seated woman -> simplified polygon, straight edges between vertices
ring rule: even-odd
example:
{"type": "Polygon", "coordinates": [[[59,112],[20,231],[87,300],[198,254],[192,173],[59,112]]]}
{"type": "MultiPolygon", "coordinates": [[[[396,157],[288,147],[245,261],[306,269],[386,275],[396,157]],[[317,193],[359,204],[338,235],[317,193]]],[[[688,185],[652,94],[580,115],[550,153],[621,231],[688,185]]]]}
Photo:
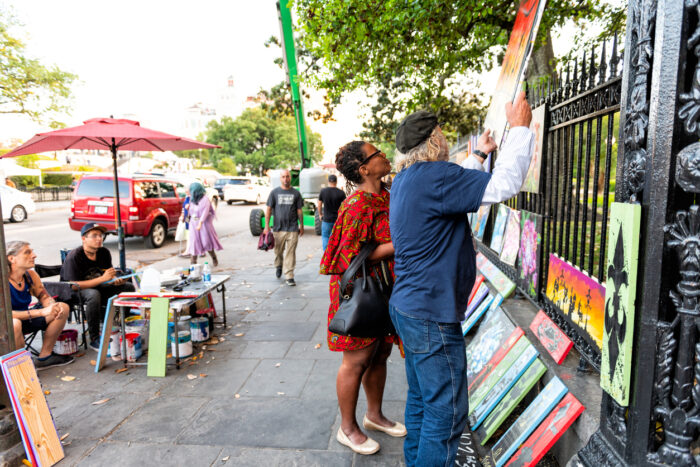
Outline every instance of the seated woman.
{"type": "Polygon", "coordinates": [[[74,361],[74,357],[57,355],[52,350],[57,339],[64,327],[69,313],[69,306],[64,303],[57,303],[48,293],[42,284],[38,274],[30,269],[35,266],[36,255],[30,247],[28,242],[20,241],[10,241],[6,247],[6,251],[9,270],[9,279],[13,321],[16,348],[21,350],[25,346],[24,335],[37,331],[44,331],[43,336],[42,348],[38,356],[34,361],[37,370],[69,364],[74,361]],[[30,309],[31,297],[36,297],[41,307],[30,309]]]}

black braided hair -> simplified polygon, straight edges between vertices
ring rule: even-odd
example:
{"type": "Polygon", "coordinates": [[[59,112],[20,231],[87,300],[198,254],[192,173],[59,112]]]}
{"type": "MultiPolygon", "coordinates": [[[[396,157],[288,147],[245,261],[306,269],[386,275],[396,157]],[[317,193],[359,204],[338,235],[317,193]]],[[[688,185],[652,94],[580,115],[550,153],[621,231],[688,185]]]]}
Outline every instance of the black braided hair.
{"type": "Polygon", "coordinates": [[[362,146],[367,143],[363,141],[353,141],[340,148],[340,149],[336,155],[336,169],[345,177],[346,181],[355,186],[363,182],[362,177],[359,172],[359,168],[367,155],[362,151],[362,146]]]}

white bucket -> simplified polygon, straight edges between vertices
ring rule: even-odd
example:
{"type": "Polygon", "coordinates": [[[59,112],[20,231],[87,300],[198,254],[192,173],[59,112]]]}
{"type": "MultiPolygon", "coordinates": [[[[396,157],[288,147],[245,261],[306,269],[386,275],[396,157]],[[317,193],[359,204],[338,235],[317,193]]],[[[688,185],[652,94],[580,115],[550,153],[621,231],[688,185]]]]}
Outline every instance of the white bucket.
{"type": "Polygon", "coordinates": [[[192,341],[198,343],[207,341],[209,338],[209,322],[208,318],[204,317],[197,317],[190,320],[190,328],[192,341]]]}
{"type": "Polygon", "coordinates": [[[178,331],[178,336],[176,340],[175,334],[171,335],[171,351],[173,358],[176,354],[176,345],[178,345],[179,357],[182,358],[192,355],[193,351],[192,343],[191,339],[191,335],[189,331],[178,331]]]}
{"type": "Polygon", "coordinates": [[[120,332],[118,328],[113,328],[110,336],[109,345],[109,350],[108,355],[116,359],[121,355],[120,338],[120,332]]]}
{"type": "Polygon", "coordinates": [[[148,334],[149,324],[148,320],[134,320],[126,324],[126,333],[138,333],[141,337],[141,346],[144,351],[148,349],[148,334]]]}

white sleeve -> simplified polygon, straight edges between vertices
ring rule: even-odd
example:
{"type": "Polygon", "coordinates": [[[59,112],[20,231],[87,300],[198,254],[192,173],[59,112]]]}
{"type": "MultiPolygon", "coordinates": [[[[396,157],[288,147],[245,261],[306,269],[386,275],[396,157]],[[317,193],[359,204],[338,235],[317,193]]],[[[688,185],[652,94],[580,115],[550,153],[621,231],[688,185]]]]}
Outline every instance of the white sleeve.
{"type": "Polygon", "coordinates": [[[534,149],[534,133],[526,127],[510,128],[507,140],[500,151],[495,163],[491,179],[485,189],[481,205],[488,205],[504,201],[516,195],[520,190],[527,174],[534,149]]]}
{"type": "Polygon", "coordinates": [[[473,155],[469,154],[465,160],[461,163],[461,167],[467,169],[475,170],[479,171],[484,172],[486,171],[484,166],[473,155]]]}

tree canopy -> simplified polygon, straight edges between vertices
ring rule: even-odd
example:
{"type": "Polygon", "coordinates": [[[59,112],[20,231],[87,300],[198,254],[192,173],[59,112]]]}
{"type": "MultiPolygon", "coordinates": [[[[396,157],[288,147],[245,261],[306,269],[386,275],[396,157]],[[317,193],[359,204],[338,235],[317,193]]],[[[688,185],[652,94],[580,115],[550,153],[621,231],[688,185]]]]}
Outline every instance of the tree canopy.
{"type": "MultiPolygon", "coordinates": [[[[349,92],[362,89],[374,103],[365,117],[365,135],[378,140],[391,140],[398,119],[406,113],[425,107],[437,113],[447,130],[465,133],[476,128],[476,122],[484,114],[483,96],[465,91],[464,83],[475,74],[499,65],[515,19],[519,2],[492,0],[293,0],[298,20],[298,31],[303,48],[302,57],[312,57],[305,61],[314,67],[305,75],[306,81],[326,92],[330,108],[349,92]]],[[[620,28],[624,21],[624,8],[611,6],[603,0],[548,0],[540,27],[542,41],[552,28],[570,20],[589,23],[593,21],[603,22],[608,30],[620,28]]]]}
{"type": "MultiPolygon", "coordinates": [[[[298,166],[301,162],[294,118],[286,115],[275,115],[261,108],[246,109],[236,120],[226,116],[219,121],[209,122],[205,140],[210,143],[220,145],[222,149],[214,149],[211,154],[215,166],[219,166],[218,160],[229,158],[243,171],[262,175],[269,169],[298,166]]],[[[320,135],[313,132],[307,127],[307,133],[309,156],[312,161],[320,161],[323,151],[320,135]]]]}
{"type": "MultiPolygon", "coordinates": [[[[26,56],[25,44],[13,34],[19,25],[11,15],[0,9],[0,114],[24,114],[37,121],[41,121],[45,117],[51,117],[68,109],[66,103],[70,95],[70,86],[77,77],[54,66],[46,67],[37,60],[26,56]]],[[[61,125],[53,123],[55,127],[61,125]]]]}

